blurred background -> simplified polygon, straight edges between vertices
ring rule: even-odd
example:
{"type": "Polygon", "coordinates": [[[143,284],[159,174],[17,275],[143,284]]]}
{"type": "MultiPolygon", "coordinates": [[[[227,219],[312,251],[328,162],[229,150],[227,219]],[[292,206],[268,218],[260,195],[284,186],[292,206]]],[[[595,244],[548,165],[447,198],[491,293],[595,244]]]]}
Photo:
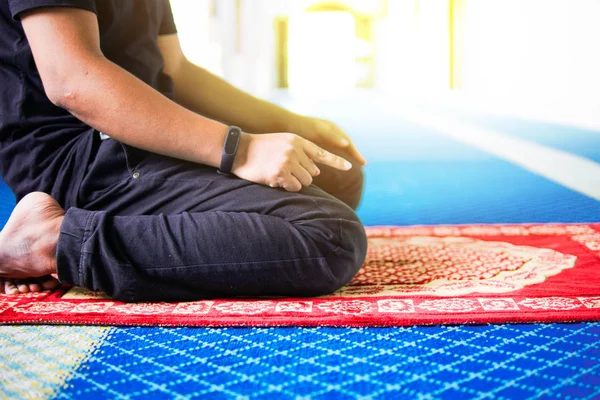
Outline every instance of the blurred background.
{"type": "Polygon", "coordinates": [[[257,96],[269,98],[290,97],[298,101],[352,94],[371,93],[457,107],[474,108],[497,113],[507,113],[595,127],[600,126],[600,53],[597,49],[600,36],[600,0],[346,0],[342,1],[288,0],[171,0],[181,40],[188,58],[257,96]]]}
{"type": "Polygon", "coordinates": [[[306,0],[171,0],[183,50],[189,59],[256,96],[266,98],[301,113],[331,119],[348,132],[369,162],[365,170],[366,182],[364,199],[357,213],[366,225],[600,221],[600,23],[600,0],[352,0],[330,1],[306,0]]]}

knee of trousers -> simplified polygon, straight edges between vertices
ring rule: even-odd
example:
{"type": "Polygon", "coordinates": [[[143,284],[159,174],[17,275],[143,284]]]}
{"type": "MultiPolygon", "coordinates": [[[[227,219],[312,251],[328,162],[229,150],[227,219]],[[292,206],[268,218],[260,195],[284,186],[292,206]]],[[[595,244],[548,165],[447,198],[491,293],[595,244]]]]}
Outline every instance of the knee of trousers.
{"type": "Polygon", "coordinates": [[[362,168],[356,163],[351,170],[347,172],[348,174],[346,181],[347,183],[344,188],[342,192],[343,201],[350,207],[355,211],[358,207],[362,198],[363,191],[364,185],[364,173],[362,168]]]}
{"type": "MultiPolygon", "coordinates": [[[[340,218],[335,220],[338,229],[334,236],[337,239],[329,241],[329,249],[323,252],[326,265],[323,271],[324,276],[313,276],[313,282],[307,282],[308,291],[306,295],[315,296],[330,294],[348,283],[357,273],[363,265],[366,257],[367,249],[367,240],[365,228],[355,215],[354,218],[340,218]]],[[[320,235],[312,240],[316,241],[323,240],[323,236],[320,235]]],[[[324,245],[320,242],[319,247],[324,245]]]]}
{"type": "Polygon", "coordinates": [[[328,192],[355,211],[358,207],[362,198],[364,183],[364,173],[362,168],[358,162],[352,158],[348,157],[348,159],[352,162],[353,166],[350,170],[336,173],[336,181],[332,185],[325,187],[328,192]]]}

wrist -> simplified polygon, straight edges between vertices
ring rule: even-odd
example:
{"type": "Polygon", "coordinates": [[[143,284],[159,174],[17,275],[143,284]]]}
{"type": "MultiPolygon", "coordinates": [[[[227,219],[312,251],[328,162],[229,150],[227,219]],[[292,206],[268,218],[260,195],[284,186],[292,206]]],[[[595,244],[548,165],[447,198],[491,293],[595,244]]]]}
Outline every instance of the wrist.
{"type": "Polygon", "coordinates": [[[240,128],[232,125],[228,128],[223,145],[221,159],[219,167],[217,171],[219,173],[227,175],[232,173],[233,162],[234,162],[236,157],[242,132],[240,128]]]}
{"type": "Polygon", "coordinates": [[[231,169],[231,173],[235,175],[238,168],[246,164],[248,156],[248,152],[253,135],[242,131],[240,138],[236,155],[231,169]]]}

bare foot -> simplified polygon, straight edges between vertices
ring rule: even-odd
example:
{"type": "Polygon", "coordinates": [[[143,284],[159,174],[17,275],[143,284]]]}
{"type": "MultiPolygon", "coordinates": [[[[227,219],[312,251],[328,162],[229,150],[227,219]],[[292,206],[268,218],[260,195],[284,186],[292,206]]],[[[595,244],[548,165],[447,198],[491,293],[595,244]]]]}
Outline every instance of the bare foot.
{"type": "Polygon", "coordinates": [[[56,273],[56,250],[61,223],[65,213],[58,203],[47,194],[39,192],[35,192],[27,195],[18,203],[0,235],[0,291],[10,294],[17,290],[21,292],[37,291],[51,287],[57,283],[55,279],[47,276],[56,273]],[[29,278],[45,277],[35,281],[29,278]]]}
{"type": "Polygon", "coordinates": [[[61,285],[59,281],[51,276],[46,276],[46,277],[27,279],[10,279],[0,278],[0,294],[4,293],[9,295],[22,293],[35,292],[39,292],[45,290],[53,290],[61,285]]]}

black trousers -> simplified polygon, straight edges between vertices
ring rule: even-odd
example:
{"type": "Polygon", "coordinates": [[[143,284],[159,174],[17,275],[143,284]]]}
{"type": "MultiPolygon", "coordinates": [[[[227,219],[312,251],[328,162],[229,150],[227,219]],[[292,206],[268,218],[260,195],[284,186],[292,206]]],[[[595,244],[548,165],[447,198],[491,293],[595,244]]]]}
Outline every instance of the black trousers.
{"type": "Polygon", "coordinates": [[[92,154],[78,167],[84,170],[83,179],[76,188],[63,188],[68,192],[76,191],[77,205],[68,208],[60,233],[57,254],[59,281],[104,292],[114,298],[124,301],[173,301],[236,296],[316,296],[331,293],[348,282],[357,272],[365,259],[367,243],[364,229],[354,211],[360,200],[364,178],[358,164],[346,173],[324,166],[312,185],[296,193],[255,184],[238,178],[217,174],[215,168],[174,159],[131,148],[112,139],[101,141],[94,132],[92,154]]]}

